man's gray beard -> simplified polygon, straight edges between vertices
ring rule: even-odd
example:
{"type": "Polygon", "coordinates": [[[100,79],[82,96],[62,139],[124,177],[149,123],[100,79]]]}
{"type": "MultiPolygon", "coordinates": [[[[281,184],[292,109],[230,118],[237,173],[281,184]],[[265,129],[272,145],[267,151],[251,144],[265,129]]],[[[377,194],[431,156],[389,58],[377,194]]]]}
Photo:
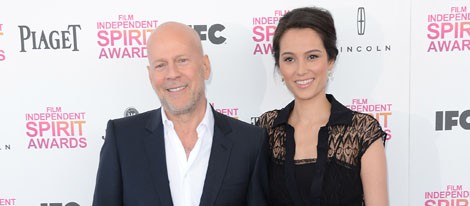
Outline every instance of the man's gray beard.
{"type": "Polygon", "coordinates": [[[165,110],[173,115],[180,115],[189,113],[193,111],[196,107],[197,101],[198,103],[201,99],[203,95],[202,92],[199,92],[196,96],[195,94],[195,98],[190,100],[190,103],[184,108],[178,110],[178,109],[173,107],[164,99],[159,97],[160,101],[162,106],[165,110]]]}

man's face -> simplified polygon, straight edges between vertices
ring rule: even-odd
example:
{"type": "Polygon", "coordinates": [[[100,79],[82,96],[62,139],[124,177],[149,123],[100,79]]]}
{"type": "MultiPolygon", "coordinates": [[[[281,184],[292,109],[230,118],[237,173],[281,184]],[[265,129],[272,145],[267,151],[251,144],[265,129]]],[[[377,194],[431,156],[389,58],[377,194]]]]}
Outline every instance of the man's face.
{"type": "Polygon", "coordinates": [[[189,28],[162,28],[149,38],[154,38],[149,42],[148,51],[149,64],[148,68],[150,81],[162,104],[166,111],[174,115],[185,114],[192,111],[200,105],[205,103],[205,86],[204,81],[208,79],[210,74],[210,66],[208,57],[203,55],[199,40],[191,30],[187,30],[189,28]]]}

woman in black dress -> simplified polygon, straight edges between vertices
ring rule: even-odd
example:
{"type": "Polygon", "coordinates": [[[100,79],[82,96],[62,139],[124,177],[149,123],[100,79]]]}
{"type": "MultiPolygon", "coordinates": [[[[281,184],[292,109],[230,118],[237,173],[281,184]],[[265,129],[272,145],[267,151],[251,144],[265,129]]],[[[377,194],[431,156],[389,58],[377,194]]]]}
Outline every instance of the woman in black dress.
{"type": "Polygon", "coordinates": [[[384,145],[386,134],[376,120],[368,115],[352,111],[341,104],[330,94],[326,94],[325,89],[338,53],[336,46],[336,33],[332,16],[328,11],[318,8],[299,8],[286,13],[281,19],[274,35],[273,45],[275,65],[281,76],[283,81],[294,97],[293,101],[282,109],[269,111],[261,115],[257,124],[267,129],[269,135],[270,155],[270,205],[311,205],[388,206],[388,200],[386,170],[386,163],[384,145]]]}

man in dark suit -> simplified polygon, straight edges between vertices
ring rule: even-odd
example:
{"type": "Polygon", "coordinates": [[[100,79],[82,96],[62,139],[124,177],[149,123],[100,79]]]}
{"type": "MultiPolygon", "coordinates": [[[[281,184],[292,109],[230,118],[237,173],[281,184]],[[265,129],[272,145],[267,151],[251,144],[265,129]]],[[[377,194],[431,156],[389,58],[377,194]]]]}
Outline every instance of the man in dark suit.
{"type": "Polygon", "coordinates": [[[211,205],[266,205],[267,187],[267,145],[266,134],[264,130],[216,112],[209,104],[205,96],[205,81],[209,78],[211,69],[208,56],[204,54],[198,34],[188,26],[177,22],[168,22],[159,26],[150,36],[147,45],[149,63],[148,70],[150,82],[161,102],[162,108],[123,119],[110,120],[107,125],[105,142],[101,151],[93,203],[94,206],[113,206],[117,205],[144,206],[173,205],[178,206],[211,205]]]}

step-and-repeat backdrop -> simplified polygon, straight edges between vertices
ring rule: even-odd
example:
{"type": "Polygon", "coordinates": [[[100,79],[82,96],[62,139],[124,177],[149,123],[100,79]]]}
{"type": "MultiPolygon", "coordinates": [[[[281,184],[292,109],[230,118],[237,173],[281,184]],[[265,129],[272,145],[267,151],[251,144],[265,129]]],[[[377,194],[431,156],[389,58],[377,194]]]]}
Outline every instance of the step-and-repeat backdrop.
{"type": "Polygon", "coordinates": [[[80,206],[91,205],[99,154],[103,141],[107,120],[132,115],[157,108],[160,104],[149,83],[146,68],[147,63],[146,40],[153,28],[166,21],[180,21],[189,25],[200,33],[205,51],[210,57],[213,68],[211,78],[206,82],[209,102],[220,112],[250,123],[265,111],[282,107],[293,98],[282,83],[273,65],[271,40],[279,18],[293,8],[304,6],[319,6],[330,10],[334,17],[338,34],[339,55],[328,90],[351,109],[370,114],[377,118],[388,135],[386,145],[390,201],[392,206],[461,206],[470,204],[470,132],[470,43],[470,1],[462,0],[330,1],[263,1],[240,2],[200,1],[183,2],[171,1],[63,1],[46,0],[42,1],[6,1],[0,3],[0,205],[37,206],[80,206]]]}

